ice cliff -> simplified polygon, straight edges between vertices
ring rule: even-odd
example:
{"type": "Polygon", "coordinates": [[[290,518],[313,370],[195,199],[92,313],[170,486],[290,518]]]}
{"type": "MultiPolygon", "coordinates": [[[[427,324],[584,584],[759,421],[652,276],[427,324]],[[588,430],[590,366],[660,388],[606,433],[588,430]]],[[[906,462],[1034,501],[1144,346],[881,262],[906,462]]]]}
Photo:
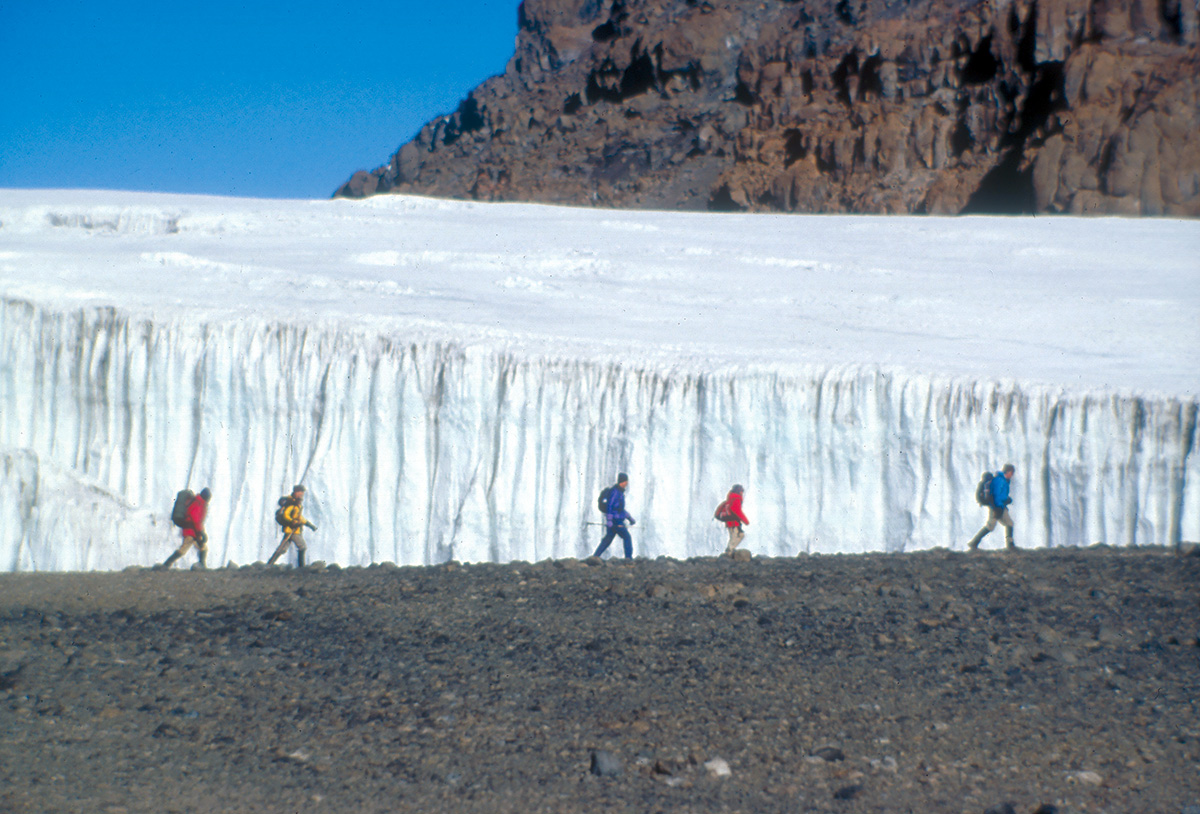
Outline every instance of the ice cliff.
{"type": "Polygon", "coordinates": [[[1197,449],[1200,233],[1193,222],[1159,219],[838,217],[707,215],[475,204],[383,195],[363,201],[264,201],[108,192],[0,190],[0,570],[112,569],[161,562],[178,542],[167,516],[177,489],[211,487],[211,564],[265,560],[277,542],[275,501],[298,481],[307,486],[311,558],[340,563],[521,560],[590,555],[600,536],[595,496],[621,470],[629,472],[636,552],[642,556],[714,554],[724,546],[712,510],[734,481],[747,487],[748,549],[761,554],[961,548],[985,518],[972,493],[983,469],[1016,464],[1013,514],[1021,546],[1168,544],[1200,540],[1200,462],[1197,449]]]}
{"type": "Polygon", "coordinates": [[[210,563],[264,560],[278,538],[272,517],[275,500],[297,480],[309,488],[312,556],[340,563],[534,560],[589,555],[599,535],[594,497],[620,467],[633,476],[628,498],[638,555],[682,557],[717,553],[723,540],[711,511],[734,479],[748,485],[749,547],[764,555],[960,547],[984,518],[972,495],[981,470],[1011,460],[1017,467],[1014,512],[1021,546],[1161,544],[1200,538],[1200,467],[1195,400],[1114,395],[1073,395],[1060,390],[895,374],[867,367],[698,372],[535,357],[361,332],[341,326],[305,327],[247,320],[173,323],[131,318],[111,308],[56,311],[7,298],[0,309],[0,566],[7,570],[111,569],[161,560],[176,543],[167,514],[176,489],[212,487],[210,563]]]}

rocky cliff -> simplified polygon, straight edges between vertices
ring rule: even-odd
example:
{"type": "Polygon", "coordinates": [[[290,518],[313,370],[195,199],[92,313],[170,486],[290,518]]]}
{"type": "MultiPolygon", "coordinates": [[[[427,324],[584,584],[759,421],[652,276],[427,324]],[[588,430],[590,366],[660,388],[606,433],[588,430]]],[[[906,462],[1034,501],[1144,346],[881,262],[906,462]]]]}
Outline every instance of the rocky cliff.
{"type": "Polygon", "coordinates": [[[430,122],[379,169],[356,172],[335,194],[351,198],[390,191],[482,200],[532,201],[628,207],[802,212],[1067,213],[1200,216],[1200,3],[1193,0],[639,0],[524,0],[514,54],[504,72],[474,89],[453,113],[430,122]]]}

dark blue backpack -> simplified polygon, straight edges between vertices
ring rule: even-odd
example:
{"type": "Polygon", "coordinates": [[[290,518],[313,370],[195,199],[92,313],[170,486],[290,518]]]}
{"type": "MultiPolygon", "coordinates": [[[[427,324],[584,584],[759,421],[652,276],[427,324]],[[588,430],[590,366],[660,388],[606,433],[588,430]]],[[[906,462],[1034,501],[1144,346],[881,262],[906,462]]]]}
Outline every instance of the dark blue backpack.
{"type": "Polygon", "coordinates": [[[171,518],[174,525],[181,528],[192,528],[192,523],[191,519],[188,513],[188,509],[195,498],[195,494],[190,489],[186,489],[178,492],[172,509],[171,518]]]}
{"type": "Polygon", "coordinates": [[[979,505],[989,507],[993,505],[993,497],[991,487],[993,476],[991,472],[984,472],[976,490],[976,500],[979,505]]]}

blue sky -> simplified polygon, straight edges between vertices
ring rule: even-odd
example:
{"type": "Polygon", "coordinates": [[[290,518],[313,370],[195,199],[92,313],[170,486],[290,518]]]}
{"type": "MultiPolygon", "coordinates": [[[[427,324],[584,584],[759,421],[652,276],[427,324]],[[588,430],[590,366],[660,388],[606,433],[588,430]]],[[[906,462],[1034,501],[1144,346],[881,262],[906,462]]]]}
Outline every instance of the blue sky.
{"type": "Polygon", "coordinates": [[[503,69],[514,48],[518,0],[441,0],[242,2],[173,3],[168,0],[0,0],[0,187],[122,189],[266,197],[327,197],[356,169],[379,166],[433,116],[452,112],[468,90],[503,69]]]}

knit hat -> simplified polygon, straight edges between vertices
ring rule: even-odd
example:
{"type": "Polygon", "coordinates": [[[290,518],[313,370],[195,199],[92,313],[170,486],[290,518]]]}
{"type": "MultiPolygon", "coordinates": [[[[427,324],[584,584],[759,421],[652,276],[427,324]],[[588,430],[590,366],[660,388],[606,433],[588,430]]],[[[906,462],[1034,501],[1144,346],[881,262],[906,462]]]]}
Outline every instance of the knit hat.
{"type": "Polygon", "coordinates": [[[740,494],[744,494],[744,487],[740,484],[734,484],[730,491],[734,493],[740,494]]]}
{"type": "Polygon", "coordinates": [[[629,479],[627,474],[623,472],[619,472],[616,480],[617,484],[626,483],[629,479]]]}
{"type": "Polygon", "coordinates": [[[298,492],[302,493],[306,491],[304,485],[294,485],[292,492],[293,494],[298,492]]]}
{"type": "Polygon", "coordinates": [[[208,501],[211,497],[211,492],[209,488],[205,486],[198,495],[206,501],[208,501]]]}

